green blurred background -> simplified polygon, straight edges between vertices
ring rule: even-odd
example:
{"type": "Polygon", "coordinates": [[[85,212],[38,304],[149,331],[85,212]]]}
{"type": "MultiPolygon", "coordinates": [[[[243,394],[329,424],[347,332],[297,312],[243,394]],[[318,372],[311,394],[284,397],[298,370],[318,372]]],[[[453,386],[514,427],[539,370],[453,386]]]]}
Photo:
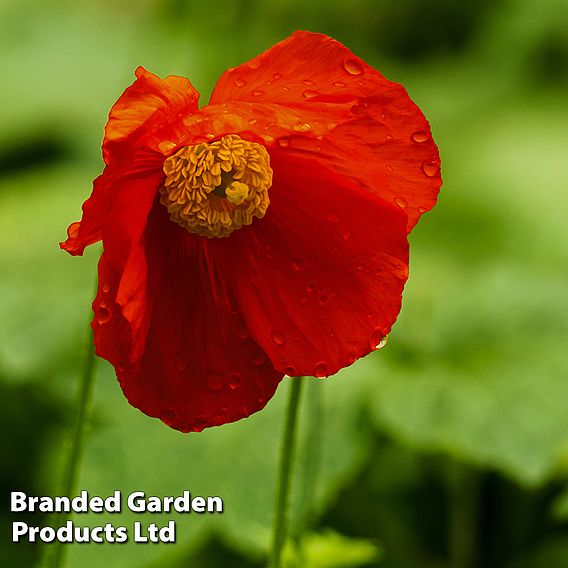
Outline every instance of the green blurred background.
{"type": "MultiPolygon", "coordinates": [[[[292,512],[293,545],[288,552],[289,563],[309,568],[567,568],[568,558],[568,6],[567,0],[520,0],[460,2],[449,0],[358,0],[327,2],[296,0],[136,1],[0,0],[0,393],[2,534],[10,535],[9,490],[52,495],[60,488],[66,434],[73,417],[99,249],[94,247],[81,259],[71,259],[57,247],[101,169],[100,143],[107,112],[140,64],[160,75],[176,74],[190,77],[205,103],[218,76],[300,28],[324,32],[338,38],[391,79],[403,83],[429,119],[441,153],[444,185],[438,205],[412,233],[411,277],[405,292],[403,311],[386,348],[328,380],[310,381],[302,410],[297,473],[292,512]]],[[[93,494],[107,495],[116,489],[166,496],[187,489],[198,495],[222,495],[227,510],[222,516],[164,515],[177,520],[178,545],[75,545],[69,548],[67,567],[261,567],[269,541],[276,467],[285,399],[290,385],[285,381],[266,409],[248,420],[184,437],[127,405],[108,364],[98,361],[94,409],[79,485],[93,494]]],[[[1,566],[35,566],[47,546],[11,545],[6,538],[0,548],[1,566]]],[[[77,524],[105,524],[104,514],[75,516],[77,524]]],[[[116,525],[131,524],[135,515],[109,518],[116,525]]],[[[46,515],[27,518],[31,524],[47,523],[46,515]]]]}

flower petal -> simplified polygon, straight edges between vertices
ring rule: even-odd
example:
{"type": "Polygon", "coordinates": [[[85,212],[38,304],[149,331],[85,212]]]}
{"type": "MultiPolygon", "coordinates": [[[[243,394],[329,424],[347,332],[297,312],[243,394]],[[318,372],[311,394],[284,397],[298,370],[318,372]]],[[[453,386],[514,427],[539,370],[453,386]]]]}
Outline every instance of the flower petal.
{"type": "Polygon", "coordinates": [[[199,95],[188,79],[172,75],[162,79],[142,67],[138,67],[135,73],[137,78],[133,84],[127,88],[112,108],[105,129],[105,136],[103,144],[103,159],[108,164],[119,157],[127,159],[135,144],[142,137],[146,138],[146,147],[152,147],[147,139],[151,138],[157,145],[173,137],[180,117],[189,115],[197,111],[199,95]]]}
{"type": "Polygon", "coordinates": [[[406,237],[406,217],[399,208],[363,190],[348,179],[342,179],[314,158],[299,157],[275,150],[271,155],[274,172],[274,184],[270,191],[271,204],[264,218],[234,233],[232,249],[218,250],[219,269],[228,279],[251,335],[269,355],[275,368],[289,375],[331,375],[374,349],[389,332],[400,310],[402,290],[408,274],[408,245],[406,237]]]}
{"type": "MultiPolygon", "coordinates": [[[[275,371],[265,353],[249,335],[238,311],[231,291],[226,289],[216,267],[214,255],[210,249],[211,241],[191,234],[170,221],[165,208],[156,200],[141,243],[130,242],[131,253],[110,260],[105,249],[100,268],[101,285],[94,305],[95,319],[93,324],[97,353],[115,366],[120,383],[131,404],[151,416],[158,417],[173,428],[186,432],[237,420],[262,409],[274,393],[283,374],[275,371]],[[130,286],[131,294],[125,294],[125,281],[141,283],[140,287],[130,286]],[[114,264],[121,258],[124,265],[114,264]]],[[[225,245],[230,244],[228,239],[213,239],[225,245]]]]}
{"type": "Polygon", "coordinates": [[[319,148],[320,154],[338,173],[351,177],[371,191],[403,208],[408,219],[408,231],[414,226],[422,214],[433,207],[441,182],[438,151],[432,139],[428,122],[402,86],[388,80],[339,42],[325,35],[299,31],[249,62],[228,71],[220,78],[211,97],[211,104],[241,101],[278,104],[304,113],[304,132],[289,132],[300,142],[323,136],[319,148]],[[314,123],[328,124],[330,133],[314,132],[314,123]]]}
{"type": "Polygon", "coordinates": [[[69,225],[67,242],[61,243],[61,247],[72,255],[82,255],[85,247],[100,240],[102,227],[106,220],[123,178],[130,176],[141,176],[161,169],[163,156],[171,151],[180,135],[180,115],[189,115],[197,110],[198,94],[187,79],[171,76],[163,80],[139,66],[136,72],[136,81],[126,89],[110,111],[103,142],[103,157],[107,165],[102,175],[95,180],[92,195],[84,202],[82,220],[69,225]]]}

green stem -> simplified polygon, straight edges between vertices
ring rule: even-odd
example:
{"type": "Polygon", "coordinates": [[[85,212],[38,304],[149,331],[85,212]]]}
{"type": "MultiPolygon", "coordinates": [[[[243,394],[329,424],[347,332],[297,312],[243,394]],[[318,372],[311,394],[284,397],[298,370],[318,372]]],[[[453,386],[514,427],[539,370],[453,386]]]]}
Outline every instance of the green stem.
{"type": "Polygon", "coordinates": [[[272,551],[269,567],[274,568],[280,568],[282,551],[286,540],[288,499],[294,459],[295,436],[299,403],[303,378],[294,378],[291,385],[282,444],[274,522],[272,551]]]}
{"type": "MultiPolygon", "coordinates": [[[[76,414],[71,437],[68,459],[65,470],[63,485],[63,495],[72,498],[75,492],[80,465],[83,453],[86,426],[90,415],[92,389],[95,373],[95,351],[92,331],[89,327],[87,350],[83,372],[80,380],[76,414]]],[[[50,548],[51,552],[51,561],[47,564],[53,568],[61,568],[64,564],[64,560],[66,547],[62,546],[60,542],[56,540],[50,548]]],[[[63,512],[58,519],[57,526],[61,526],[72,516],[63,512]]]]}

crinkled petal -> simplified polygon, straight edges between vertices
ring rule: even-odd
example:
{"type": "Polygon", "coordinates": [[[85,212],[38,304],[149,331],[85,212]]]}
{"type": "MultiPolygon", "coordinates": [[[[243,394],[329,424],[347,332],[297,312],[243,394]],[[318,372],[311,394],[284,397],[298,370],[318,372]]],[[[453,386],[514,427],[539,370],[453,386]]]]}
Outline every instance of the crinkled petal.
{"type": "Polygon", "coordinates": [[[297,126],[289,132],[290,138],[281,139],[282,133],[272,128],[273,134],[282,145],[295,146],[296,151],[312,151],[317,147],[320,156],[338,173],[350,177],[370,191],[404,209],[409,231],[423,213],[434,206],[441,183],[438,149],[432,139],[428,122],[402,86],[388,80],[336,40],[321,34],[299,31],[249,62],[228,71],[220,78],[211,97],[211,104],[217,105],[230,102],[269,103],[304,113],[297,126]]]}
{"type": "MultiPolygon", "coordinates": [[[[206,427],[235,421],[262,409],[274,393],[283,374],[275,371],[268,357],[246,330],[242,316],[236,306],[232,291],[226,288],[211,249],[211,241],[191,234],[170,221],[165,208],[156,200],[141,242],[126,241],[131,253],[115,255],[113,261],[108,257],[106,247],[100,266],[101,285],[94,306],[95,315],[94,326],[97,353],[107,359],[115,366],[120,383],[131,404],[151,416],[158,417],[170,426],[184,432],[201,430],[206,427]],[[139,282],[128,295],[124,292],[125,281],[139,282]]],[[[229,239],[214,239],[230,245],[229,239]]]]}
{"type": "Polygon", "coordinates": [[[340,178],[313,158],[291,156],[282,150],[272,153],[274,183],[270,191],[271,204],[264,218],[232,234],[233,246],[216,249],[220,270],[229,281],[251,335],[268,354],[276,369],[289,375],[331,375],[373,350],[388,333],[400,310],[402,292],[408,273],[408,244],[406,236],[406,217],[399,208],[363,190],[346,178],[340,178]]]}
{"type": "MultiPolygon", "coordinates": [[[[161,169],[164,156],[171,152],[180,136],[180,115],[189,115],[197,110],[198,94],[187,79],[173,76],[161,79],[140,67],[136,71],[136,81],[126,89],[111,110],[103,142],[103,157],[107,165],[102,175],[95,180],[92,194],[84,204],[82,220],[69,226],[67,241],[60,245],[72,255],[82,255],[85,247],[100,240],[102,229],[124,177],[144,177],[161,169]]],[[[129,196],[135,198],[130,191],[129,196]]]]}

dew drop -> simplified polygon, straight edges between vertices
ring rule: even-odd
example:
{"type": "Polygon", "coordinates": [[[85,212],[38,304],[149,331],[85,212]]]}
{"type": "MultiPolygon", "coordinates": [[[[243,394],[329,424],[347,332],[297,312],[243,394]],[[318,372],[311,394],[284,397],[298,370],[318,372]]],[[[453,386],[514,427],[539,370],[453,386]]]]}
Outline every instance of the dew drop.
{"type": "Polygon", "coordinates": [[[292,262],[292,266],[294,270],[298,272],[303,271],[306,267],[306,262],[304,258],[300,257],[295,257],[292,262]]]}
{"type": "Polygon", "coordinates": [[[257,123],[257,119],[253,118],[248,121],[248,123],[251,125],[255,125],[257,123]]]}
{"type": "Polygon", "coordinates": [[[389,165],[390,166],[386,166],[386,169],[391,172],[395,171],[394,170],[394,168],[393,167],[389,165]]]}
{"type": "Polygon", "coordinates": [[[108,283],[104,283],[102,287],[102,291],[105,293],[108,293],[110,291],[110,287],[108,283]]]}
{"type": "Polygon", "coordinates": [[[386,140],[392,140],[393,138],[394,137],[390,134],[386,134],[385,137],[386,140]]]}
{"type": "Polygon", "coordinates": [[[160,151],[164,153],[168,153],[176,147],[176,144],[172,141],[167,141],[167,140],[159,143],[158,147],[160,151]]]}
{"type": "Polygon", "coordinates": [[[256,89],[251,92],[252,96],[258,97],[264,95],[265,93],[264,91],[259,89],[256,89]]]}
{"type": "Polygon", "coordinates": [[[286,366],[284,369],[284,374],[288,376],[293,376],[296,374],[296,370],[295,367],[291,366],[286,366]]]}
{"type": "Polygon", "coordinates": [[[187,362],[185,358],[180,354],[176,354],[174,358],[175,366],[178,372],[183,373],[187,368],[187,362]]]}
{"type": "Polygon", "coordinates": [[[411,137],[414,142],[418,143],[422,143],[428,140],[429,139],[429,135],[426,131],[422,130],[421,130],[414,132],[411,137]]]}
{"type": "Polygon", "coordinates": [[[253,364],[256,366],[262,366],[265,360],[265,358],[263,354],[258,354],[254,356],[253,360],[253,364]]]}
{"type": "Polygon", "coordinates": [[[353,59],[345,59],[343,63],[344,68],[349,74],[354,75],[360,75],[363,73],[363,69],[360,63],[353,59]]]}
{"type": "Polygon", "coordinates": [[[439,168],[437,163],[433,162],[424,162],[422,165],[422,169],[424,173],[427,177],[433,177],[437,175],[439,171],[439,168]]]}
{"type": "Polygon", "coordinates": [[[241,377],[240,373],[234,373],[230,374],[228,382],[228,385],[230,389],[235,390],[241,385],[241,377]]]}
{"type": "Polygon", "coordinates": [[[319,301],[320,305],[326,305],[329,300],[329,296],[326,294],[321,294],[319,297],[319,301]]]}
{"type": "Polygon", "coordinates": [[[103,301],[104,302],[100,302],[97,317],[97,322],[102,325],[107,323],[111,318],[111,311],[107,306],[105,302],[103,301]]]}
{"type": "Polygon", "coordinates": [[[221,391],[224,387],[224,378],[222,373],[214,371],[210,371],[207,376],[207,380],[209,388],[213,391],[221,391]]]}
{"type": "Polygon", "coordinates": [[[308,79],[304,79],[306,80],[303,80],[303,83],[308,86],[313,86],[315,84],[312,80],[308,79]]]}
{"type": "Polygon", "coordinates": [[[283,336],[279,333],[277,332],[273,332],[272,335],[272,339],[275,344],[279,346],[283,346],[285,342],[285,340],[283,336]]]}
{"type": "Polygon", "coordinates": [[[399,207],[400,208],[404,209],[408,207],[408,203],[404,198],[400,197],[396,197],[393,201],[395,205],[399,207]]]}
{"type": "Polygon", "coordinates": [[[335,211],[331,211],[327,216],[327,220],[332,223],[339,223],[341,220],[341,218],[339,214],[335,211]]]}
{"type": "Polygon", "coordinates": [[[375,328],[371,334],[369,341],[371,349],[378,349],[382,348],[386,344],[387,336],[385,336],[380,328],[375,328]]]}
{"type": "Polygon", "coordinates": [[[320,361],[315,365],[314,370],[314,376],[320,378],[327,376],[328,372],[328,368],[326,363],[324,361],[320,361]]]}
{"type": "Polygon", "coordinates": [[[293,130],[299,132],[305,132],[310,130],[311,128],[310,124],[305,122],[299,122],[292,127],[293,130]]]}
{"type": "Polygon", "coordinates": [[[428,211],[429,210],[425,207],[418,207],[417,210],[418,213],[422,214],[428,211]]]}
{"type": "Polygon", "coordinates": [[[310,281],[307,286],[306,290],[308,291],[306,292],[313,292],[316,287],[316,283],[312,281],[310,281]]]}
{"type": "Polygon", "coordinates": [[[290,142],[289,138],[279,138],[278,141],[278,145],[281,147],[286,148],[290,146],[290,142]]]}
{"type": "Polygon", "coordinates": [[[341,81],[337,81],[332,84],[336,87],[337,87],[341,88],[346,87],[346,83],[345,83],[341,81]]]}
{"type": "Polygon", "coordinates": [[[277,72],[273,74],[274,81],[275,80],[279,80],[282,76],[282,74],[277,72]]]}
{"type": "Polygon", "coordinates": [[[234,85],[240,88],[244,86],[246,83],[246,81],[240,78],[238,78],[233,81],[234,85]]]}
{"type": "Polygon", "coordinates": [[[351,238],[352,234],[351,231],[345,231],[342,236],[343,240],[347,241],[351,238]]]}
{"type": "Polygon", "coordinates": [[[283,87],[282,85],[282,89],[285,91],[289,91],[290,90],[289,87],[288,87],[284,85],[283,87]]]}
{"type": "Polygon", "coordinates": [[[250,60],[248,65],[250,69],[257,69],[259,68],[261,63],[259,58],[254,58],[256,59],[250,60]]]}
{"type": "Polygon", "coordinates": [[[311,99],[319,96],[321,94],[320,93],[314,90],[306,90],[303,92],[303,96],[307,99],[311,99]]]}

